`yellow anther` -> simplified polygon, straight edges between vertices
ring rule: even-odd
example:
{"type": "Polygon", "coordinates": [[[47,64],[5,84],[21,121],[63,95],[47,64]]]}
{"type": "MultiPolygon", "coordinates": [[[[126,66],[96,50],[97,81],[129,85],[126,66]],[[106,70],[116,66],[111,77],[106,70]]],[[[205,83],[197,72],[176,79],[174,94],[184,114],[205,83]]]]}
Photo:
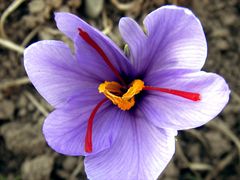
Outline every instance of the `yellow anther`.
{"type": "Polygon", "coordinates": [[[135,102],[135,98],[134,96],[140,93],[144,87],[144,82],[141,80],[137,79],[132,82],[126,92],[124,92],[124,88],[118,83],[113,81],[111,82],[105,81],[105,82],[100,84],[98,88],[99,92],[102,93],[116,105],[121,109],[124,110],[128,110],[132,108],[134,106],[135,102]]]}

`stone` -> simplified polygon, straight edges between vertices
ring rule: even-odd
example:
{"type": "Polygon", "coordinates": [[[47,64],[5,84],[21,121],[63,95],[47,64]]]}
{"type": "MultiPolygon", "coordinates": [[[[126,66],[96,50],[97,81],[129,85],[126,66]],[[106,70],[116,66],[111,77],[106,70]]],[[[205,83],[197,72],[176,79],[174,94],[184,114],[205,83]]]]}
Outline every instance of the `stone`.
{"type": "Polygon", "coordinates": [[[50,6],[56,9],[60,8],[63,3],[63,0],[49,0],[47,1],[50,6]]]}
{"type": "Polygon", "coordinates": [[[43,0],[35,0],[31,1],[28,5],[28,6],[30,13],[34,14],[39,13],[43,11],[45,7],[45,4],[43,0]]]}
{"type": "Polygon", "coordinates": [[[228,29],[220,28],[215,28],[217,29],[213,29],[212,37],[213,35],[213,37],[217,37],[224,38],[229,36],[229,32],[228,29]]]}
{"type": "Polygon", "coordinates": [[[229,141],[219,133],[215,131],[208,131],[210,132],[206,132],[204,135],[208,141],[210,146],[210,150],[212,151],[212,156],[215,157],[220,157],[224,154],[226,154],[226,153],[231,151],[232,148],[229,141]]]}
{"type": "Polygon", "coordinates": [[[86,12],[89,17],[94,18],[98,17],[101,12],[103,8],[104,0],[85,0],[85,8],[86,12]]]}
{"type": "Polygon", "coordinates": [[[73,7],[80,7],[82,3],[82,1],[80,0],[68,0],[67,2],[68,6],[73,7]]]}
{"type": "Polygon", "coordinates": [[[216,44],[217,48],[220,50],[228,50],[230,47],[227,41],[223,39],[221,39],[217,41],[216,44]]]}
{"type": "Polygon", "coordinates": [[[53,156],[46,155],[42,155],[30,160],[26,160],[23,164],[21,169],[22,175],[22,179],[27,180],[50,180],[50,175],[52,171],[53,168],[54,158],[53,156]]]}
{"type": "Polygon", "coordinates": [[[29,123],[22,124],[21,122],[13,122],[5,124],[0,128],[0,135],[2,135],[5,141],[7,148],[15,154],[22,154],[30,156],[33,156],[41,154],[44,152],[46,145],[45,141],[42,135],[41,129],[42,128],[37,125],[33,125],[29,123]]]}
{"type": "Polygon", "coordinates": [[[25,107],[27,106],[28,102],[27,98],[25,97],[27,96],[21,95],[18,101],[17,102],[17,103],[20,108],[25,107]]]}
{"type": "Polygon", "coordinates": [[[223,16],[222,19],[223,23],[225,26],[229,26],[235,24],[238,20],[238,19],[235,14],[228,14],[227,16],[223,16]]]}
{"type": "Polygon", "coordinates": [[[3,119],[1,120],[11,119],[11,117],[12,117],[14,113],[15,107],[13,102],[9,100],[2,100],[4,101],[0,101],[0,120],[3,119]]]}
{"type": "Polygon", "coordinates": [[[70,12],[71,11],[69,7],[67,6],[63,6],[58,10],[61,12],[70,12]]]}
{"type": "Polygon", "coordinates": [[[76,167],[78,162],[78,158],[76,157],[66,157],[66,158],[63,163],[63,167],[66,171],[70,172],[71,171],[76,167]]]}

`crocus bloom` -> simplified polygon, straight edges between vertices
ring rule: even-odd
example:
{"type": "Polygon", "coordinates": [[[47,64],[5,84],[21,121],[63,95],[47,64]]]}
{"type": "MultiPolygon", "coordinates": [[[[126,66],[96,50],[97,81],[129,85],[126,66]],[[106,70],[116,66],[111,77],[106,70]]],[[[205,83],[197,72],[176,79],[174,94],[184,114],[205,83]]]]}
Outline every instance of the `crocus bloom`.
{"type": "Polygon", "coordinates": [[[207,48],[205,36],[199,20],[187,9],[174,6],[164,6],[147,15],[144,21],[145,33],[134,20],[125,17],[120,20],[119,27],[120,32],[130,51],[130,55],[126,57],[120,49],[107,37],[74,15],[67,13],[56,13],[55,18],[58,28],[74,41],[74,54],[64,42],[49,40],[40,41],[27,48],[24,53],[24,64],[29,78],[38,91],[55,109],[46,119],[43,126],[43,132],[47,142],[55,151],[68,155],[85,155],[85,169],[89,179],[106,180],[137,180],[156,179],[169,162],[175,150],[175,138],[177,130],[181,130],[199,127],[215,117],[224,107],[228,101],[230,91],[224,79],[216,74],[201,71],[207,55],[207,48]]]}

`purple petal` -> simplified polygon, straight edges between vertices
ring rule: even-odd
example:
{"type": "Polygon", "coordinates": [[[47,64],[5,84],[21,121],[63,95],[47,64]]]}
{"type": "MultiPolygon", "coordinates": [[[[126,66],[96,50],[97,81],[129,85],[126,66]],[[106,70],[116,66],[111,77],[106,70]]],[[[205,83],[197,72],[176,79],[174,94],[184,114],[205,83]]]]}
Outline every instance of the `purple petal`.
{"type": "Polygon", "coordinates": [[[102,33],[85,22],[76,16],[72,14],[68,13],[55,13],[55,18],[58,28],[69,37],[74,41],[77,59],[80,61],[83,67],[86,71],[90,71],[95,74],[102,74],[104,71],[104,74],[111,74],[106,80],[111,80],[110,77],[112,77],[112,72],[103,60],[103,58],[98,54],[94,48],[93,48],[85,41],[79,36],[78,28],[80,28],[84,31],[88,33],[91,38],[100,46],[111,62],[114,66],[120,73],[120,74],[131,75],[133,70],[131,65],[129,61],[128,61],[123,53],[109,38],[102,33]],[[94,72],[93,70],[94,67],[94,72]]]}
{"type": "Polygon", "coordinates": [[[73,96],[81,96],[82,91],[86,91],[86,86],[88,89],[88,95],[98,94],[98,89],[97,91],[98,84],[102,82],[94,77],[87,76],[82,72],[81,67],[79,63],[73,56],[70,49],[62,42],[58,41],[47,41],[40,41],[28,47],[24,52],[24,65],[29,78],[35,87],[42,96],[52,105],[56,107],[60,106],[70,98],[73,96]]]}
{"type": "Polygon", "coordinates": [[[173,6],[164,6],[154,11],[147,16],[144,21],[144,24],[146,28],[147,34],[144,36],[139,27],[132,20],[125,18],[120,21],[120,31],[124,39],[130,47],[131,53],[134,63],[134,65],[140,73],[160,70],[161,69],[185,69],[200,70],[202,67],[205,61],[207,53],[207,48],[205,36],[201,25],[199,21],[189,9],[173,6]],[[137,40],[142,43],[136,43],[135,37],[137,40]]]}
{"type": "Polygon", "coordinates": [[[114,144],[108,149],[96,155],[85,157],[85,168],[87,175],[89,179],[99,179],[103,180],[114,179],[125,180],[152,179],[156,179],[159,175],[164,169],[172,157],[175,150],[175,139],[176,131],[159,129],[144,119],[134,119],[127,115],[126,118],[121,120],[125,121],[124,122],[114,144]]]}
{"type": "Polygon", "coordinates": [[[95,154],[111,146],[111,144],[115,142],[116,136],[119,132],[122,123],[121,118],[121,110],[114,106],[109,102],[105,103],[99,110],[96,114],[94,118],[92,139],[93,145],[93,153],[86,153],[84,148],[85,142],[85,137],[87,129],[87,123],[91,113],[96,105],[102,97],[99,94],[95,99],[91,98],[87,99],[88,98],[79,98],[71,100],[68,105],[63,108],[58,109],[52,112],[47,118],[44,123],[43,130],[44,135],[49,146],[50,146],[56,151],[63,154],[68,155],[84,155],[86,156],[95,154]]]}
{"type": "Polygon", "coordinates": [[[142,67],[137,67],[141,65],[139,62],[139,60],[143,58],[143,56],[145,56],[147,51],[145,46],[147,42],[147,38],[146,36],[139,25],[132,19],[127,17],[123,17],[125,18],[121,18],[119,24],[119,29],[122,36],[125,42],[129,45],[130,51],[130,59],[135,68],[138,69],[142,67]]]}
{"type": "Polygon", "coordinates": [[[201,95],[201,101],[193,101],[174,95],[156,91],[148,91],[148,94],[143,100],[139,107],[149,120],[153,122],[157,126],[163,128],[172,128],[180,130],[183,129],[188,129],[198,127],[206,123],[212,119],[220,113],[227,103],[229,99],[229,95],[230,91],[224,79],[216,74],[203,72],[202,71],[198,72],[190,73],[186,71],[180,70],[167,70],[152,74],[145,79],[145,84],[156,87],[166,88],[185,91],[197,93],[201,95]]]}

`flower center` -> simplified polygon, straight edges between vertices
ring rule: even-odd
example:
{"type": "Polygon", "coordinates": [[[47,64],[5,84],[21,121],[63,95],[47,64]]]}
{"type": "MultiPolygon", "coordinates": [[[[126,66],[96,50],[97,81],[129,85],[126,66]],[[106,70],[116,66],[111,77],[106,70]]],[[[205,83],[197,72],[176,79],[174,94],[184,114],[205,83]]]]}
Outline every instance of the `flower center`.
{"type": "MultiPolygon", "coordinates": [[[[88,120],[87,130],[85,138],[85,152],[90,153],[92,152],[92,139],[93,121],[95,116],[97,112],[100,108],[108,99],[112,101],[112,103],[118,106],[122,110],[128,110],[132,108],[135,104],[135,95],[139,94],[142,90],[149,91],[157,91],[162,93],[166,93],[181,97],[193,101],[201,101],[201,96],[199,93],[184,91],[173,89],[157,87],[149,86],[145,86],[143,80],[136,79],[126,88],[117,82],[111,81],[113,82],[106,81],[98,86],[99,93],[103,93],[106,97],[99,102],[95,107],[91,113],[88,120]]],[[[103,50],[89,35],[89,34],[82,29],[78,27],[79,34],[102,58],[105,63],[111,70],[121,83],[125,86],[125,81],[121,76],[119,72],[114,66],[109,59],[106,54],[103,50]]]]}
{"type": "Polygon", "coordinates": [[[144,83],[142,80],[136,79],[130,85],[128,89],[126,89],[121,85],[117,82],[111,81],[113,82],[105,81],[105,82],[100,84],[98,88],[99,92],[104,94],[108,99],[112,101],[113,104],[117,105],[120,109],[124,110],[128,110],[132,108],[134,106],[135,102],[135,98],[134,96],[138,94],[142,91],[144,87],[144,83]]]}

